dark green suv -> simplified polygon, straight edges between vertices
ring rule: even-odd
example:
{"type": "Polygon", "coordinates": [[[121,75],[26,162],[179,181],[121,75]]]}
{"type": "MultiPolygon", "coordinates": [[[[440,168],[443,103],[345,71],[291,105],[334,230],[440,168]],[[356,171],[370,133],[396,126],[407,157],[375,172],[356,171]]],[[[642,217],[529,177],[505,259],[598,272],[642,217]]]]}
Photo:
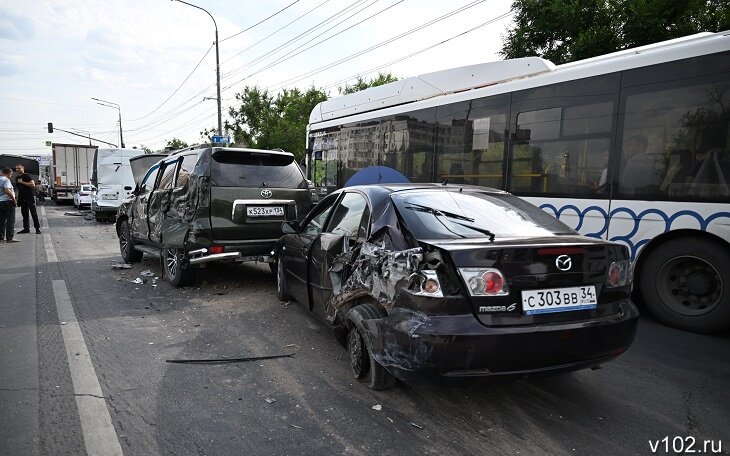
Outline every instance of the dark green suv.
{"type": "Polygon", "coordinates": [[[118,211],[116,226],[122,257],[127,262],[139,262],[144,252],[160,258],[165,275],[175,287],[195,281],[198,269],[211,261],[269,261],[273,246],[281,235],[281,222],[301,219],[310,210],[311,198],[306,179],[291,153],[280,151],[211,147],[186,148],[167,155],[144,155],[130,159],[136,186],[132,198],[123,202],[118,211]]]}

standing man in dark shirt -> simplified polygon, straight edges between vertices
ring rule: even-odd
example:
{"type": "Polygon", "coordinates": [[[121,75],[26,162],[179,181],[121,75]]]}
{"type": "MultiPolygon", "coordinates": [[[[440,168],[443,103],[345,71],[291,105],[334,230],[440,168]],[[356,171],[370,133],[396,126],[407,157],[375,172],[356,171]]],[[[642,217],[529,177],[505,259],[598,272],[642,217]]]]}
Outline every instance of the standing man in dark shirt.
{"type": "Polygon", "coordinates": [[[22,164],[16,164],[16,171],[17,175],[16,180],[16,186],[18,190],[18,203],[20,206],[23,219],[23,229],[17,233],[30,233],[29,224],[29,212],[32,217],[36,233],[41,234],[40,225],[36,209],[34,192],[35,188],[35,183],[30,175],[24,172],[24,168],[22,164]]]}

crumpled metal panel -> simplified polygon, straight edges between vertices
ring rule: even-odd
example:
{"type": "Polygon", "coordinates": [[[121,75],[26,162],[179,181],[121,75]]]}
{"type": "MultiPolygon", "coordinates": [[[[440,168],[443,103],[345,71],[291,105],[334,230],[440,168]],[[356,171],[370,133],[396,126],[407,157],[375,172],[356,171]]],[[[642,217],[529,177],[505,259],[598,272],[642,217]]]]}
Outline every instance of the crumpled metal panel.
{"type": "Polygon", "coordinates": [[[168,210],[164,215],[161,228],[161,246],[164,248],[174,248],[183,249],[191,227],[191,223],[195,217],[199,201],[198,194],[201,172],[204,167],[198,164],[195,171],[191,173],[182,170],[177,177],[176,186],[169,195],[170,201],[168,210]]]}

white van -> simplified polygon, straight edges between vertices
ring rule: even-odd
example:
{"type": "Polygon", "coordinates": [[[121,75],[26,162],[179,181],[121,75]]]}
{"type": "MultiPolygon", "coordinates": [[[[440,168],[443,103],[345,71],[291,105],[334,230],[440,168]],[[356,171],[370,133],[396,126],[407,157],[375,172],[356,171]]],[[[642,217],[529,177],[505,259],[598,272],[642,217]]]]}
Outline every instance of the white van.
{"type": "Polygon", "coordinates": [[[114,219],[118,208],[122,201],[130,197],[135,185],[129,160],[134,157],[144,155],[144,151],[136,149],[103,149],[99,148],[94,156],[92,182],[97,187],[91,199],[91,209],[94,213],[96,221],[100,222],[114,219]]]}

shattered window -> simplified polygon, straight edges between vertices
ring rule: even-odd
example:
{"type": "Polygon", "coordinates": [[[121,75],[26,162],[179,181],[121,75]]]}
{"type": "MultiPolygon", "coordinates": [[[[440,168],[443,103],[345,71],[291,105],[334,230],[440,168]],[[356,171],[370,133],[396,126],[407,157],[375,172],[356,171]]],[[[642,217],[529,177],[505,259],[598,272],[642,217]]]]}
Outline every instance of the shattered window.
{"type": "Polygon", "coordinates": [[[185,186],[189,180],[189,179],[192,174],[198,159],[198,154],[193,154],[184,156],[183,160],[180,167],[176,184],[176,188],[181,188],[185,186]]]}
{"type": "Polygon", "coordinates": [[[340,234],[354,238],[358,237],[363,216],[367,208],[367,203],[365,198],[359,193],[346,193],[336,209],[329,224],[328,232],[335,234],[340,234]]]}
{"type": "Polygon", "coordinates": [[[337,198],[335,197],[330,200],[329,204],[325,203],[321,204],[317,208],[320,212],[315,214],[306,225],[302,233],[306,235],[310,235],[315,236],[322,232],[325,223],[329,214],[330,213],[337,198]]]}
{"type": "Polygon", "coordinates": [[[169,163],[166,167],[162,178],[159,184],[158,189],[172,188],[173,182],[175,175],[175,171],[177,167],[177,161],[169,163]]]}
{"type": "Polygon", "coordinates": [[[391,196],[398,210],[405,221],[408,228],[416,238],[421,240],[432,239],[487,238],[493,236],[497,238],[551,236],[558,234],[576,234],[569,227],[535,206],[515,196],[474,192],[434,191],[424,192],[417,193],[411,192],[400,192],[391,196]]]}

